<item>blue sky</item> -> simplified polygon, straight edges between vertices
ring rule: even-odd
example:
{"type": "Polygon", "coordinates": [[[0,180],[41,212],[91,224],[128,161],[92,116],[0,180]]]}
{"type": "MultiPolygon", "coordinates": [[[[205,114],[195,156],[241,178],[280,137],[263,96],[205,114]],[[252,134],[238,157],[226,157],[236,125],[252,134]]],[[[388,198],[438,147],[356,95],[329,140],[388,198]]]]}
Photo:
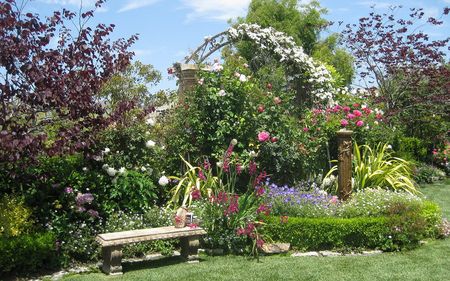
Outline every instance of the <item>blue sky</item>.
{"type": "MultiPolygon", "coordinates": [[[[235,19],[239,16],[245,17],[250,0],[109,0],[96,12],[87,25],[93,27],[98,23],[112,24],[116,25],[111,38],[128,38],[134,34],[139,34],[139,40],[130,49],[135,52],[135,59],[147,64],[151,64],[163,74],[163,82],[149,90],[155,92],[160,89],[176,89],[175,80],[168,80],[166,69],[171,66],[173,62],[179,61],[189,54],[190,50],[196,49],[203,41],[205,36],[214,35],[226,30],[230,26],[227,22],[230,18],[235,19]]],[[[375,5],[376,11],[380,13],[386,12],[389,5],[394,6],[404,5],[402,11],[406,13],[409,8],[423,8],[427,16],[439,17],[443,7],[450,6],[450,0],[381,0],[377,1],[367,0],[319,0],[322,7],[329,10],[329,14],[324,16],[328,21],[343,21],[347,23],[356,23],[359,18],[367,16],[372,11],[371,6],[375,5]]],[[[96,0],[35,0],[27,3],[26,10],[40,15],[41,19],[52,14],[53,11],[65,8],[75,12],[79,11],[81,2],[84,10],[92,9],[96,0]]],[[[450,36],[449,28],[450,18],[445,20],[444,25],[431,29],[427,27],[422,28],[434,39],[450,36]]],[[[308,0],[302,0],[304,4],[308,0]]]]}

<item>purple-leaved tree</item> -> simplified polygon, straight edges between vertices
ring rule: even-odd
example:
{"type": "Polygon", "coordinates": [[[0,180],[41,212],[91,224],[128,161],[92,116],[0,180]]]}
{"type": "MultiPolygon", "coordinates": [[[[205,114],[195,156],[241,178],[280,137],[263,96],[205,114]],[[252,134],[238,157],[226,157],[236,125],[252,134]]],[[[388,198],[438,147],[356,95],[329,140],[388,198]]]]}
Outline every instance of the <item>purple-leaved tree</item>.
{"type": "Polygon", "coordinates": [[[408,19],[396,19],[397,13],[403,7],[390,7],[388,12],[383,14],[371,13],[369,17],[361,18],[358,24],[348,25],[343,32],[344,41],[354,54],[356,64],[361,76],[368,83],[364,85],[374,97],[375,102],[383,103],[387,111],[385,115],[408,125],[418,133],[422,124],[448,119],[450,113],[446,104],[450,99],[450,66],[445,59],[446,51],[450,38],[431,41],[428,34],[422,32],[419,28],[424,25],[438,26],[443,24],[442,18],[449,14],[450,9],[445,6],[439,19],[433,18],[426,18],[422,9],[411,9],[408,19]]]}
{"type": "MultiPolygon", "coordinates": [[[[23,5],[14,0],[4,0],[0,5],[0,164],[23,166],[36,163],[40,155],[49,156],[71,154],[78,152],[88,153],[88,148],[93,141],[96,133],[118,120],[122,114],[133,106],[132,102],[123,103],[113,112],[107,112],[93,97],[113,74],[126,68],[134,54],[127,49],[138,39],[133,35],[128,40],[120,39],[111,43],[108,37],[115,26],[100,24],[94,29],[86,26],[87,20],[93,16],[94,9],[78,15],[67,10],[57,11],[43,22],[38,15],[29,13],[23,14],[23,5]],[[72,32],[64,23],[71,21],[78,16],[82,24],[72,32]],[[49,42],[53,39],[57,41],[55,47],[49,42]]],[[[100,0],[95,3],[96,8],[100,7],[106,0],[100,0]]]]}

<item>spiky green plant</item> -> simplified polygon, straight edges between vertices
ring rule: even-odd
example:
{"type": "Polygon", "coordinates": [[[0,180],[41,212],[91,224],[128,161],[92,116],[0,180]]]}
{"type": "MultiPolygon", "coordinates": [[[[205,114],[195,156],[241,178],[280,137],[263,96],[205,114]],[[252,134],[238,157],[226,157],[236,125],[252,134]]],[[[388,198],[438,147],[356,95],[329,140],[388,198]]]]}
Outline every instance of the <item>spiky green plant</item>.
{"type": "MultiPolygon", "coordinates": [[[[420,193],[416,187],[417,185],[413,179],[412,170],[412,163],[403,159],[392,156],[393,151],[385,144],[380,143],[372,148],[367,145],[358,146],[356,142],[353,143],[353,170],[352,174],[353,178],[353,190],[357,192],[366,188],[374,188],[396,190],[402,190],[414,194],[420,193]]],[[[337,170],[337,166],[334,166],[325,177],[328,177],[337,170]]]]}
{"type": "Polygon", "coordinates": [[[179,178],[174,176],[167,177],[177,181],[177,185],[170,190],[171,198],[168,203],[168,206],[172,204],[176,208],[185,205],[190,206],[192,202],[192,193],[196,188],[203,197],[208,197],[215,192],[215,190],[218,185],[218,177],[212,175],[212,171],[207,171],[204,175],[204,180],[200,176],[199,171],[203,171],[201,167],[195,167],[188,162],[180,155],[181,158],[184,162],[186,164],[187,170],[183,177],[179,178]]]}
{"type": "Polygon", "coordinates": [[[418,192],[416,185],[412,178],[412,163],[403,159],[391,156],[393,155],[387,144],[383,144],[379,143],[376,147],[372,148],[367,145],[359,146],[355,141],[353,152],[354,156],[353,160],[354,174],[354,189],[358,191],[368,187],[373,188],[388,188],[392,190],[403,190],[416,195],[418,192]]]}

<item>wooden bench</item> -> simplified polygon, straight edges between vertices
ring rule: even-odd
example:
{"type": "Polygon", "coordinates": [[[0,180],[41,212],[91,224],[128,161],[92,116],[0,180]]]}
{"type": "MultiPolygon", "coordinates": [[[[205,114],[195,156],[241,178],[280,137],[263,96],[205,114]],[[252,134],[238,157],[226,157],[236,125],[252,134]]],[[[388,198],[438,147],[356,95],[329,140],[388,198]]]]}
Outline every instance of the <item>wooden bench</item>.
{"type": "Polygon", "coordinates": [[[122,245],[140,242],[167,239],[176,238],[180,238],[181,246],[181,258],[191,263],[199,263],[198,258],[199,236],[202,235],[207,234],[206,231],[201,228],[189,228],[191,227],[176,228],[173,226],[164,227],[129,231],[117,232],[113,233],[99,234],[95,239],[102,247],[103,264],[102,269],[105,274],[116,275],[122,274],[122,267],[121,263],[122,257],[122,245]]]}

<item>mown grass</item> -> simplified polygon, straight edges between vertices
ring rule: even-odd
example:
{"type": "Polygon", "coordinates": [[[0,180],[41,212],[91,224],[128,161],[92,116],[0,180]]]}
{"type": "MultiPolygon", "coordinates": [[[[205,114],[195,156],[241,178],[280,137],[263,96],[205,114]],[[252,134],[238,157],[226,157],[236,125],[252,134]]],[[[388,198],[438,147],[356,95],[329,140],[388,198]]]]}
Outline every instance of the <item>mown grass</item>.
{"type": "MultiPolygon", "coordinates": [[[[124,275],[120,276],[108,276],[102,273],[93,273],[67,277],[63,280],[77,281],[100,280],[235,280],[371,280],[450,280],[450,239],[434,241],[413,251],[381,254],[369,256],[315,257],[307,257],[265,256],[261,258],[260,262],[241,256],[211,256],[201,255],[201,262],[197,264],[189,264],[182,262],[176,257],[165,258],[155,261],[148,261],[130,264],[124,263],[123,267],[124,275]]],[[[424,185],[420,191],[430,200],[439,204],[446,218],[450,218],[450,179],[430,185],[424,185]]]]}

